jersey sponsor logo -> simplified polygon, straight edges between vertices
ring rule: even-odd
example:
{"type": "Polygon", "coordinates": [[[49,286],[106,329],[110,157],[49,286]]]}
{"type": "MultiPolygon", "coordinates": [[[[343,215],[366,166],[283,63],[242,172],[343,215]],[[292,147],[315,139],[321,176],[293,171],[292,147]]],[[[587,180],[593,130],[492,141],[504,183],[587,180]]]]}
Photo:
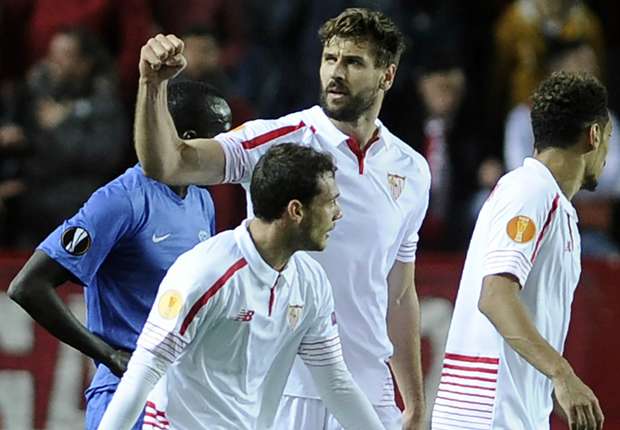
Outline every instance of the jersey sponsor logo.
{"type": "Polygon", "coordinates": [[[206,240],[210,237],[208,232],[204,230],[200,230],[198,234],[198,238],[201,242],[206,240]]]}
{"type": "Polygon", "coordinates": [[[388,172],[387,177],[388,183],[390,187],[390,191],[392,196],[394,200],[398,200],[404,189],[405,185],[406,177],[395,174],[389,173],[388,172]]]}
{"type": "Polygon", "coordinates": [[[178,291],[174,290],[169,290],[164,293],[159,300],[157,305],[160,316],[165,319],[173,319],[179,314],[183,304],[183,297],[178,291]]]}
{"type": "Polygon", "coordinates": [[[294,330],[297,326],[301,317],[302,312],[303,308],[303,305],[289,305],[288,308],[287,315],[287,319],[289,326],[294,330]]]}
{"type": "Polygon", "coordinates": [[[254,310],[250,310],[243,308],[233,319],[237,321],[247,322],[251,321],[255,312],[254,310]]]}
{"type": "Polygon", "coordinates": [[[158,236],[154,233],[152,236],[152,242],[156,244],[161,242],[167,239],[171,236],[171,233],[166,234],[164,235],[158,236]]]}
{"type": "Polygon", "coordinates": [[[91,237],[86,229],[79,227],[70,227],[63,232],[61,239],[61,243],[64,250],[70,254],[76,256],[80,256],[86,253],[91,246],[91,237]]]}
{"type": "Polygon", "coordinates": [[[532,240],[536,233],[536,225],[532,219],[526,216],[519,215],[509,220],[506,229],[507,234],[514,242],[521,243],[526,243],[532,240]]]}

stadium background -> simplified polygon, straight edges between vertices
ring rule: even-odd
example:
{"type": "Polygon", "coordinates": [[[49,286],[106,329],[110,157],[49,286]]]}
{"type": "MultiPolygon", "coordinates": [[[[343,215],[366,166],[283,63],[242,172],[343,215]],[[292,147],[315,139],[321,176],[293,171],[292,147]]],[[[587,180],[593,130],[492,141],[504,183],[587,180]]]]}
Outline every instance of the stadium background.
{"type": "MultiPolygon", "coordinates": [[[[611,111],[619,109],[620,3],[610,0],[481,0],[466,2],[455,0],[377,0],[373,1],[267,0],[4,0],[0,1],[0,323],[0,429],[79,429],[83,418],[83,390],[92,367],[78,352],[58,343],[9,300],[5,293],[8,284],[41,237],[74,211],[93,190],[136,162],[131,143],[131,114],[136,87],[138,50],[148,37],[160,31],[193,37],[191,53],[195,61],[185,77],[205,79],[219,88],[230,101],[236,125],[252,117],[273,117],[314,104],[317,98],[320,47],[315,33],[321,22],[349,6],[364,6],[382,9],[395,20],[407,36],[409,47],[400,66],[395,87],[388,94],[381,119],[397,134],[428,158],[434,171],[433,199],[421,236],[416,273],[423,311],[423,356],[429,406],[438,380],[442,351],[466,245],[476,210],[507,165],[504,144],[506,122],[512,110],[527,102],[526,92],[543,76],[552,60],[585,45],[592,56],[576,57],[579,64],[596,72],[609,88],[611,111]],[[50,47],[63,28],[86,28],[97,43],[88,55],[78,55],[69,66],[85,72],[72,78],[83,86],[64,85],[39,79],[56,59],[50,47]],[[67,130],[67,105],[80,114],[71,118],[81,133],[76,137],[67,130]],[[89,116],[103,95],[111,113],[89,116]],[[103,79],[109,92],[95,93],[103,79]]],[[[606,415],[606,428],[620,429],[620,398],[616,393],[620,347],[615,318],[620,307],[620,265],[618,207],[620,176],[598,194],[577,198],[586,261],[574,306],[566,354],[578,373],[597,393],[606,415]]],[[[243,216],[244,200],[238,188],[227,186],[212,189],[216,203],[219,230],[234,226],[243,216]]],[[[83,316],[84,308],[80,288],[73,286],[59,290],[75,312],[83,316]]],[[[620,156],[606,167],[620,172],[620,156]]],[[[553,429],[565,428],[554,421],[553,429]]]]}

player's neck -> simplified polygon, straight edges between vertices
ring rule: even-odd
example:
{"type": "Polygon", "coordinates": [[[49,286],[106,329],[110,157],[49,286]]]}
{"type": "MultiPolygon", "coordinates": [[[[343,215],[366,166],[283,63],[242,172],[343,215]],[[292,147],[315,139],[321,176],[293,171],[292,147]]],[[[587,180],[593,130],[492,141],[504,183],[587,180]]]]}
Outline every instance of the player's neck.
{"type": "Polygon", "coordinates": [[[292,255],[295,251],[288,246],[288,238],[282,231],[281,227],[275,222],[269,223],[256,218],[250,221],[248,228],[251,237],[258,252],[265,262],[275,270],[279,271],[283,270],[292,255]]]}
{"type": "Polygon", "coordinates": [[[550,148],[538,154],[534,157],[545,165],[549,170],[555,179],[563,193],[570,201],[574,196],[582,187],[585,170],[585,162],[582,156],[568,149],[556,148],[550,148]]]}
{"type": "Polygon", "coordinates": [[[375,133],[377,128],[376,124],[381,104],[377,103],[356,120],[351,122],[338,121],[330,118],[330,121],[343,133],[354,138],[359,144],[362,150],[370,142],[375,133]]]}
{"type": "Polygon", "coordinates": [[[176,186],[168,185],[168,186],[174,193],[178,195],[182,198],[185,198],[187,194],[187,191],[188,187],[183,185],[184,186],[176,186]]]}

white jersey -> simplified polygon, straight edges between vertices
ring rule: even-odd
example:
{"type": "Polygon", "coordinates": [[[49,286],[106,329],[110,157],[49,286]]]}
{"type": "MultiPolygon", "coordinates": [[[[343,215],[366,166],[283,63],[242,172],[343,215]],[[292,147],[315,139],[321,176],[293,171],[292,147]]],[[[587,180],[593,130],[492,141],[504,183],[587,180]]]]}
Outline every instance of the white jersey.
{"type": "Polygon", "coordinates": [[[162,282],[153,308],[137,344],[171,365],[164,378],[148,399],[145,414],[144,428],[152,429],[266,429],[271,426],[289,373],[296,355],[300,355],[306,364],[320,366],[343,361],[333,308],[331,287],[323,269],[304,252],[295,252],[282,272],[273,270],[258,253],[244,223],[236,229],[219,234],[179,257],[162,282]]]}
{"type": "Polygon", "coordinates": [[[433,429],[471,429],[540,430],[549,428],[549,417],[552,410],[552,382],[515,352],[477,307],[483,278],[489,275],[505,273],[514,275],[522,286],[521,298],[540,334],[558,351],[562,353],[569,325],[573,297],[580,275],[580,239],[578,231],[576,211],[563,194],[551,173],[543,164],[532,158],[527,158],[521,167],[507,174],[501,179],[480,212],[466,258],[448,338],[442,376],[433,412],[433,429]]]}
{"type": "MultiPolygon", "coordinates": [[[[394,404],[392,379],[386,363],[394,351],[387,334],[386,319],[388,301],[387,276],[395,261],[410,262],[414,261],[418,238],[418,232],[427,209],[430,180],[428,165],[421,156],[389,132],[387,128],[377,121],[378,132],[374,140],[362,151],[355,140],[339,131],[319,107],[309,109],[274,120],[259,120],[247,122],[239,128],[215,137],[223,146],[226,159],[225,182],[240,183],[248,190],[252,171],[259,158],[274,144],[288,142],[306,145],[331,154],[337,166],[336,180],[341,194],[339,202],[344,215],[332,233],[325,251],[311,254],[324,268],[332,285],[340,336],[342,340],[345,361],[356,382],[374,405],[394,404]]],[[[301,362],[297,360],[285,391],[289,395],[318,398],[309,374],[301,362]]],[[[248,213],[252,213],[250,197],[248,213]]]]}

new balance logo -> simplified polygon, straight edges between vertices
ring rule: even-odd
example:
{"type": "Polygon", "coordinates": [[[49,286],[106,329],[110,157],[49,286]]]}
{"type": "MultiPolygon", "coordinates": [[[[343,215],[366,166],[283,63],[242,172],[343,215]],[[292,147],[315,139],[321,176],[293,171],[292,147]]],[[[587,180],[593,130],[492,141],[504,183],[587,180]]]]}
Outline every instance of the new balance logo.
{"type": "Polygon", "coordinates": [[[251,321],[255,312],[256,311],[252,310],[242,309],[239,313],[234,319],[234,320],[238,321],[247,322],[251,321]]]}

